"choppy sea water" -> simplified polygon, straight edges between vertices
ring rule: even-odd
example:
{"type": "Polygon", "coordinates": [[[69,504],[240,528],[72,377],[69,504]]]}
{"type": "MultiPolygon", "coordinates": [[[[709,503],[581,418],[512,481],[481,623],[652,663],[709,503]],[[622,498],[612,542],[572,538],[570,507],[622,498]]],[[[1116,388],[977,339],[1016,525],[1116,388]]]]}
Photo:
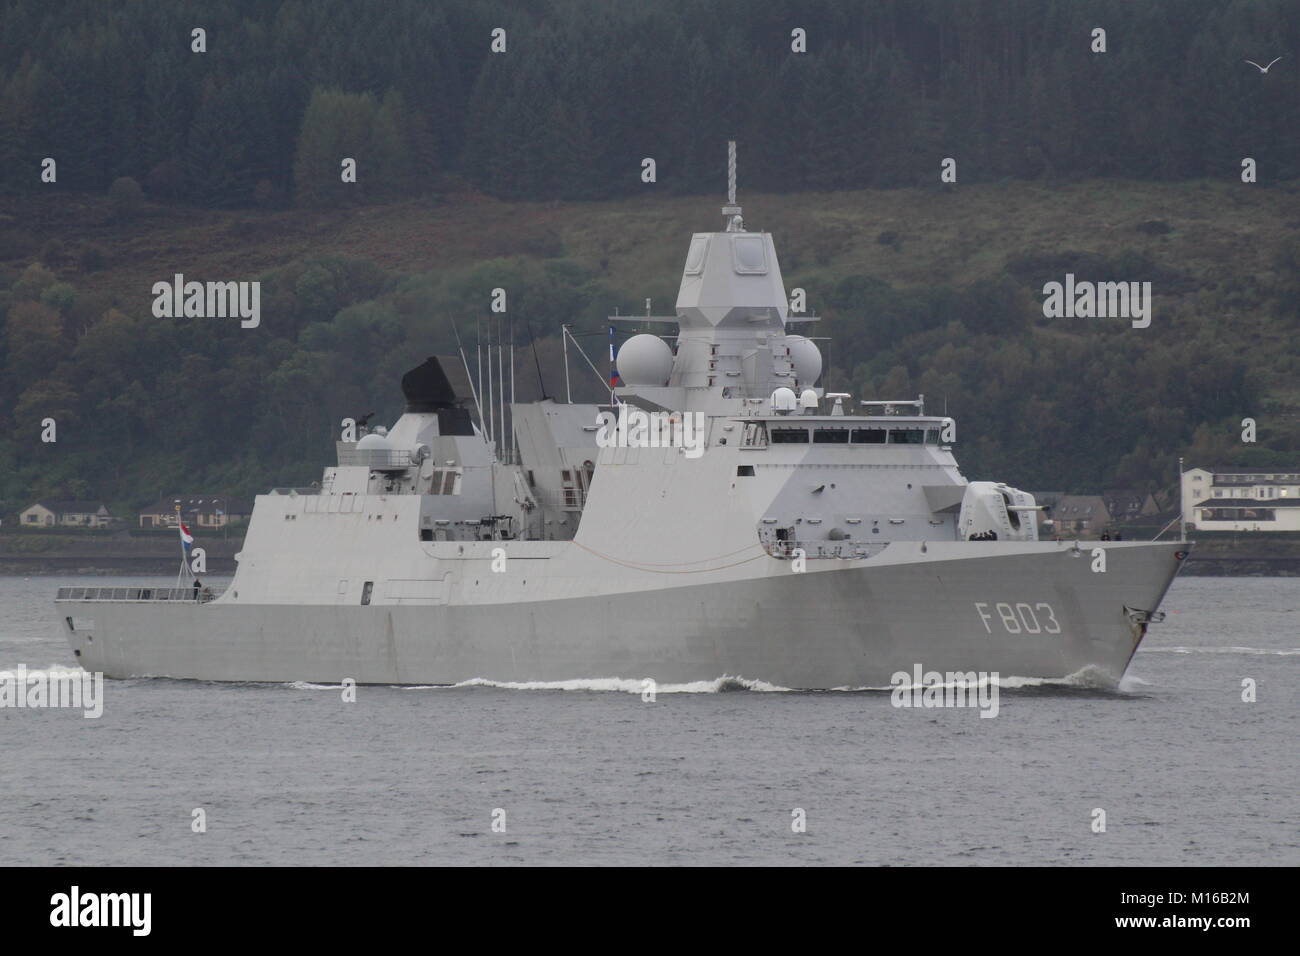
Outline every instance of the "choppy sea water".
{"type": "MultiPolygon", "coordinates": [[[[474,684],[449,688],[358,688],[356,703],[344,703],[339,688],[307,684],[220,684],[162,680],[107,681],[103,717],[85,720],[79,711],[0,708],[0,864],[156,865],[365,864],[960,864],[1297,865],[1300,858],[1300,579],[1181,578],[1167,597],[1168,620],[1151,631],[1119,690],[1032,683],[1001,690],[999,716],[982,720],[975,709],[894,709],[887,692],[792,693],[717,681],[660,691],[654,703],[642,702],[637,674],[542,688],[474,684]],[[1242,679],[1257,681],[1257,702],[1242,702],[1242,679]],[[1106,811],[1106,833],[1092,832],[1095,807],[1106,811]],[[195,808],[205,810],[207,832],[191,831],[195,808]],[[804,810],[807,832],[793,832],[794,809],[804,810]]],[[[0,670],[70,668],[74,662],[54,623],[51,599],[58,585],[169,584],[164,578],[0,577],[0,670]]]]}

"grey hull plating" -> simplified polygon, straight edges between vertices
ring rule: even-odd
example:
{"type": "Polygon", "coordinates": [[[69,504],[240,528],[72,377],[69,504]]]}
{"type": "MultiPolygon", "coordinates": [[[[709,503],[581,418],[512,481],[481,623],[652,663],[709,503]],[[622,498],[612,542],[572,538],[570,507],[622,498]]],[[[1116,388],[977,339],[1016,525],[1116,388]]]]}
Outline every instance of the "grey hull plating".
{"type": "Polygon", "coordinates": [[[743,580],[554,600],[468,605],[313,606],[217,602],[203,605],[60,601],[60,614],[82,620],[68,636],[82,666],[114,678],[165,677],[228,681],[304,681],[394,684],[451,684],[475,678],[515,682],[617,677],[679,683],[733,676],[794,688],[881,687],[899,670],[996,671],[1003,676],[1064,677],[1086,671],[1113,682],[1121,678],[1144,631],[1130,611],[1156,609],[1179,567],[1178,544],[1106,544],[1107,571],[1094,572],[1089,552],[1076,553],[1068,544],[1025,543],[999,556],[992,546],[963,542],[889,548],[892,564],[876,559],[797,574],[775,558],[771,574],[743,580]]]}

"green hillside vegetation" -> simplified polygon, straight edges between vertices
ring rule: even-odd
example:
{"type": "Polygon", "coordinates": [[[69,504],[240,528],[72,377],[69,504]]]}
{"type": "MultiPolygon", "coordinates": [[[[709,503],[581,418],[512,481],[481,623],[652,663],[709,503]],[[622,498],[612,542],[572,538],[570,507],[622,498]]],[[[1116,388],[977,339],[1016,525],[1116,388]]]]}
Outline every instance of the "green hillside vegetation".
{"type": "Polygon", "coordinates": [[[663,188],[697,195],[715,184],[719,140],[742,143],[746,188],[769,192],[918,186],[936,179],[940,157],[957,157],[964,184],[1055,175],[1173,181],[1233,175],[1248,154],[1272,182],[1300,176],[1300,92],[1290,58],[1264,76],[1243,59],[1300,49],[1300,7],[1285,0],[806,0],[778,3],[731,0],[612,3],[605,0],[392,0],[365,6],[350,0],[171,0],[164,4],[101,0],[0,0],[0,194],[102,193],[118,178],[132,177],[154,199],[215,208],[268,207],[406,198],[434,191],[445,174],[460,174],[484,192],[509,200],[600,200],[638,196],[641,158],[655,156],[663,188]],[[338,183],[341,156],[358,159],[359,179],[346,191],[338,183]],[[43,156],[58,158],[57,182],[43,182],[36,171],[43,156]],[[499,27],[508,36],[507,50],[493,54],[490,34],[499,27]],[[793,29],[805,30],[806,53],[793,53],[793,29]],[[206,29],[205,52],[194,52],[191,30],[206,29]],[[1094,51],[1093,29],[1105,26],[1105,52],[1094,51]]]}
{"type": "MultiPolygon", "coordinates": [[[[398,376],[430,353],[451,350],[455,316],[472,346],[486,327],[490,289],[507,288],[516,346],[533,334],[550,395],[562,394],[559,324],[572,322],[602,356],[606,312],[670,308],[690,232],[717,227],[724,140],[739,141],[741,193],[750,226],[775,232],[788,288],[803,287],[824,322],[807,330],[830,339],[826,385],[858,395],[927,396],[929,409],[954,413],[965,473],[1058,490],[1169,486],[1180,452],[1194,462],[1296,466],[1299,394],[1294,371],[1300,287],[1300,92],[1290,59],[1264,75],[1243,60],[1300,45],[1300,8],[1277,0],[1087,0],[813,0],[795,5],[667,0],[648,5],[582,0],[391,0],[363,13],[352,0],[178,0],[164,5],[92,0],[0,0],[0,513],[46,495],[102,497],[121,511],[168,491],[252,492],[316,478],[344,415],[398,413],[398,376]],[[1069,272],[1093,280],[1153,282],[1156,299],[1152,328],[1134,331],[1121,320],[1044,320],[1040,289],[1069,272]],[[244,331],[235,320],[153,318],[150,287],[178,272],[198,281],[262,280],[262,327],[244,331]],[[961,186],[938,187],[941,157],[957,159],[961,186]],[[1258,446],[1239,442],[1242,417],[1259,421],[1258,446]],[[1242,157],[1257,161],[1259,184],[1240,183],[1242,157]],[[57,419],[58,443],[39,442],[42,419],[57,419]],[[643,158],[656,158],[657,183],[640,181],[643,158]],[[357,181],[343,182],[344,159],[357,161],[357,181]],[[490,45],[497,27],[508,34],[508,52],[490,45]],[[806,52],[794,52],[793,28],[806,32],[806,52]]],[[[528,349],[517,352],[520,399],[541,394],[528,349]]],[[[575,399],[599,398],[599,379],[574,358],[575,399]]]]}
{"type": "MultiPolygon", "coordinates": [[[[453,185],[439,195],[394,204],[290,211],[208,210],[86,196],[15,200],[0,218],[0,497],[11,512],[42,496],[99,497],[124,510],[178,489],[253,495],[275,485],[308,485],[330,458],[340,419],[376,410],[389,422],[400,412],[399,375],[431,353],[454,351],[453,316],[472,353],[477,334],[486,334],[491,289],[507,289],[520,401],[540,394],[528,334],[535,334],[547,392],[563,398],[559,325],[574,323],[598,368],[605,369],[604,315],[642,312],[649,296],[657,313],[671,310],[690,232],[718,228],[718,198],[680,197],[647,185],[642,198],[590,203],[502,202],[453,185]],[[262,280],[262,326],[242,330],[237,319],[160,319],[153,317],[151,286],[178,271],[199,280],[262,280]],[[50,416],[58,422],[58,442],[42,444],[40,422],[50,416]]],[[[747,227],[774,232],[787,288],[802,287],[822,320],[808,334],[831,337],[824,386],[860,397],[910,397],[923,391],[930,411],[948,410],[958,421],[958,457],[968,478],[1000,478],[1024,487],[1086,491],[1118,486],[1168,487],[1180,453],[1191,462],[1295,469],[1300,451],[1300,392],[1295,361],[1300,312],[1300,183],[1271,187],[1228,182],[1041,181],[935,188],[773,195],[744,192],[747,227]],[[1045,319],[1041,288],[1069,271],[1081,279],[1152,282],[1156,302],[1150,329],[1135,329],[1118,319],[1045,319]],[[1258,420],[1258,444],[1239,441],[1244,416],[1258,420]]],[[[579,357],[571,362],[575,400],[600,398],[600,382],[579,357]]]]}

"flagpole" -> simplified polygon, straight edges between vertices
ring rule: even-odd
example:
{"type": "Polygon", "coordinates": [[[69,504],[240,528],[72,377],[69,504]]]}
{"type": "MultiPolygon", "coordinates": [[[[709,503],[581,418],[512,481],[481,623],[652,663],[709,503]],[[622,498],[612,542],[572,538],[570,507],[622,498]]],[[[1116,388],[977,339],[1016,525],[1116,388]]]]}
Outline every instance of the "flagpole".
{"type": "Polygon", "coordinates": [[[609,379],[610,400],[611,404],[617,404],[615,393],[616,370],[615,343],[615,327],[611,324],[608,325],[609,347],[609,366],[610,370],[609,379]]]}
{"type": "Polygon", "coordinates": [[[183,586],[182,582],[184,573],[188,566],[186,559],[185,546],[183,535],[181,528],[181,507],[178,503],[175,507],[179,543],[182,550],[181,564],[178,570],[177,581],[176,587],[179,588],[183,586]]]}

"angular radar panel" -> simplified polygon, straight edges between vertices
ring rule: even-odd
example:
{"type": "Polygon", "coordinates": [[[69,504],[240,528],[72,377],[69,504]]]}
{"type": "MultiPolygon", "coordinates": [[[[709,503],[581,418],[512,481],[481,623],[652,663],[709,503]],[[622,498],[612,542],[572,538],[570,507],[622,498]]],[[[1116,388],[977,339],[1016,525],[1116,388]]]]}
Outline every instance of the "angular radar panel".
{"type": "Polygon", "coordinates": [[[473,394],[468,377],[460,360],[451,356],[434,356],[402,376],[401,385],[408,412],[431,412],[461,406],[472,401],[473,394]]]}

